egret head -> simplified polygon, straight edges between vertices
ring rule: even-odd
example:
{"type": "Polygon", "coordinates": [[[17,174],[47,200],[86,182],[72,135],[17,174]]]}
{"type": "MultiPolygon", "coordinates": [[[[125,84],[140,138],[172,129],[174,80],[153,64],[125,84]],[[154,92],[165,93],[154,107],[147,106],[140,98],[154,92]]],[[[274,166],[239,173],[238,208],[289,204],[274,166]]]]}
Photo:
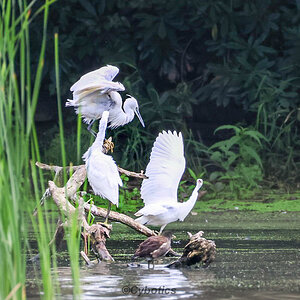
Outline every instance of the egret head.
{"type": "Polygon", "coordinates": [[[127,95],[128,97],[124,103],[124,110],[126,111],[128,109],[133,111],[137,116],[139,120],[143,127],[145,127],[144,122],[140,114],[139,109],[138,103],[136,99],[133,97],[129,95],[127,95]]]}

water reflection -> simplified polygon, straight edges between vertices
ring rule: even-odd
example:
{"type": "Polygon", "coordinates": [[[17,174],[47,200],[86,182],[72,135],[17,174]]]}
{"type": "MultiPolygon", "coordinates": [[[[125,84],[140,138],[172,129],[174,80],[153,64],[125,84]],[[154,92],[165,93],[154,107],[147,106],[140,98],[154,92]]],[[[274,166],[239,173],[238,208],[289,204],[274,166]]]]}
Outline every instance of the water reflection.
{"type": "MultiPolygon", "coordinates": [[[[143,264],[138,268],[129,268],[126,264],[110,263],[101,263],[91,269],[86,267],[81,270],[81,279],[82,299],[102,299],[106,298],[123,299],[128,299],[128,296],[137,296],[141,299],[154,298],[158,296],[167,299],[189,298],[196,295],[200,295],[204,292],[197,285],[199,282],[213,279],[213,275],[211,271],[206,272],[202,270],[197,270],[199,271],[197,284],[193,284],[193,282],[189,280],[190,272],[185,275],[186,271],[165,268],[164,265],[156,265],[154,269],[148,269],[147,264],[143,264]]],[[[64,299],[72,299],[72,290],[71,269],[67,267],[57,269],[57,274],[59,278],[61,290],[64,299]]]]}
{"type": "MultiPolygon", "coordinates": [[[[227,228],[216,228],[205,231],[209,237],[215,240],[217,247],[216,261],[207,269],[169,269],[164,267],[163,263],[168,263],[173,258],[166,258],[162,261],[157,262],[154,269],[148,269],[146,261],[142,261],[141,268],[127,267],[128,260],[141,240],[135,240],[127,234],[126,239],[119,238],[110,241],[109,246],[112,255],[116,259],[116,263],[101,263],[91,268],[83,266],[80,273],[82,299],[126,299],[130,298],[147,299],[183,299],[187,298],[213,300],[218,299],[254,299],[263,300],[300,299],[300,251],[299,230],[283,229],[250,229],[252,230],[227,228]]],[[[73,299],[72,273],[70,267],[59,267],[56,272],[61,290],[61,299],[73,299]]],[[[29,274],[27,289],[27,299],[40,299],[40,294],[36,286],[37,276],[29,274]]],[[[195,226],[193,223],[184,223],[185,229],[179,228],[173,231],[177,237],[183,232],[180,239],[183,243],[175,243],[175,247],[181,248],[185,245],[186,230],[193,231],[195,226]]],[[[277,223],[278,228],[282,225],[277,223]]]]}

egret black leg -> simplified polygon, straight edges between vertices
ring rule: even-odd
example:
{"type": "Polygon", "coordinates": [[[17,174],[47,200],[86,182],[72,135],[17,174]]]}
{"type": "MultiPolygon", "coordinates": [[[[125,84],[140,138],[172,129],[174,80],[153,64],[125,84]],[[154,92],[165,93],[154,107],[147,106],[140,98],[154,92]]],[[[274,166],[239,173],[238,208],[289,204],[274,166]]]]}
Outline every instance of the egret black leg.
{"type": "Polygon", "coordinates": [[[108,208],[107,213],[104,224],[108,224],[109,212],[110,214],[111,207],[111,203],[109,200],[108,204],[108,208]]]}
{"type": "Polygon", "coordinates": [[[96,135],[97,135],[95,131],[92,130],[92,126],[95,121],[96,120],[92,120],[89,124],[87,128],[87,129],[92,135],[96,137],[96,135]]]}

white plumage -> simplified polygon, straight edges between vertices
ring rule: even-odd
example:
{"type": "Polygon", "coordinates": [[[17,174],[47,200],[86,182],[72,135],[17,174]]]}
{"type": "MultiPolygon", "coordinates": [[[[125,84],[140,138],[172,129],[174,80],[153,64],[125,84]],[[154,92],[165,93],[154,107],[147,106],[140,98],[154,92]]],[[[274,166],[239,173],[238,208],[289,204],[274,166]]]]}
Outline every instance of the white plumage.
{"type": "Polygon", "coordinates": [[[99,126],[99,131],[97,135],[96,139],[92,145],[83,156],[86,166],[88,180],[95,194],[107,199],[112,203],[118,206],[119,200],[119,186],[122,186],[122,182],[119,174],[117,166],[115,162],[111,156],[107,155],[102,152],[102,148],[106,129],[109,116],[109,111],[104,111],[99,126]]]}
{"type": "Polygon", "coordinates": [[[83,75],[70,89],[73,93],[73,100],[68,99],[65,106],[71,106],[75,107],[75,111],[78,115],[80,113],[85,123],[89,124],[88,128],[90,131],[91,126],[95,120],[100,119],[104,111],[110,111],[108,122],[110,123],[110,127],[114,128],[125,125],[133,120],[135,113],[144,127],[143,120],[139,112],[139,108],[137,100],[130,96],[124,102],[124,111],[122,108],[122,104],[123,104],[121,96],[117,91],[124,91],[125,87],[121,83],[112,81],[119,72],[119,69],[114,66],[109,65],[83,75]]]}
{"type": "Polygon", "coordinates": [[[95,70],[90,72],[82,76],[70,89],[74,94],[78,97],[80,93],[86,90],[91,89],[97,89],[104,93],[114,90],[115,91],[124,91],[125,87],[121,83],[112,81],[116,76],[119,72],[119,69],[114,66],[108,65],[95,70]]]}
{"type": "Polygon", "coordinates": [[[197,179],[195,188],[189,200],[182,203],[177,202],[177,192],[179,183],[185,169],[185,164],[183,140],[181,133],[168,131],[164,131],[158,135],[153,147],[150,157],[150,161],[147,165],[145,175],[149,178],[143,180],[141,188],[141,197],[146,205],[134,215],[141,217],[135,220],[143,224],[161,226],[160,233],[167,224],[178,220],[183,221],[193,207],[197,199],[198,191],[201,187],[203,183],[203,179],[197,179]]]}

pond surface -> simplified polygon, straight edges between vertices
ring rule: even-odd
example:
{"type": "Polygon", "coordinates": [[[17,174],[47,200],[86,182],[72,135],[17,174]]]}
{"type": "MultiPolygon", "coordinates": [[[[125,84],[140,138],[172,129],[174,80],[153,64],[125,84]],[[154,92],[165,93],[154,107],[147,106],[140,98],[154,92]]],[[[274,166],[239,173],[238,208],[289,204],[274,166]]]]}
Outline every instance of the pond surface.
{"type": "MultiPolygon", "coordinates": [[[[141,267],[127,267],[136,246],[145,238],[122,224],[113,223],[112,238],[107,241],[107,247],[116,261],[115,263],[101,263],[93,267],[82,266],[80,274],[81,280],[82,299],[126,299],[130,298],[147,299],[289,299],[300,299],[300,238],[299,234],[300,224],[299,219],[300,213],[288,213],[282,212],[265,214],[250,212],[228,212],[224,213],[200,213],[188,217],[185,222],[170,223],[167,228],[173,231],[177,238],[173,241],[172,246],[175,251],[180,252],[188,240],[186,231],[194,233],[200,230],[204,231],[204,237],[215,241],[217,248],[216,260],[206,269],[199,268],[183,269],[168,269],[163,266],[176,259],[167,257],[157,262],[154,269],[148,269],[146,261],[141,261],[141,267]]],[[[71,270],[67,263],[62,263],[60,267],[55,271],[59,278],[62,299],[73,299],[72,288],[71,270]]],[[[27,288],[28,299],[40,299],[41,294],[35,285],[29,284],[27,288]]],[[[29,278],[33,278],[29,268],[29,278]]]]}

